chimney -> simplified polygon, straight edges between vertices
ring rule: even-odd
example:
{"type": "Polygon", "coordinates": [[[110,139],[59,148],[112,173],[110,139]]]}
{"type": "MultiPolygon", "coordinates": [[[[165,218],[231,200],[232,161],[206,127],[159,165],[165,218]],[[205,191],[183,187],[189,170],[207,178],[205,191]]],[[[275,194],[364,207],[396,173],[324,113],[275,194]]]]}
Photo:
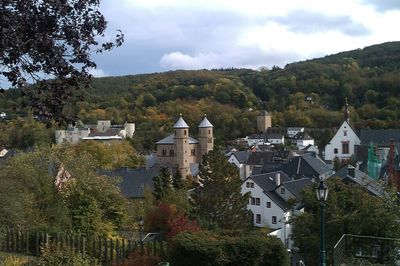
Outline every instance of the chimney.
{"type": "Polygon", "coordinates": [[[275,180],[276,186],[279,186],[281,183],[280,173],[276,173],[275,180]]]}
{"type": "Polygon", "coordinates": [[[355,168],[354,167],[349,165],[347,171],[348,169],[348,175],[352,177],[353,178],[355,178],[355,168]]]}

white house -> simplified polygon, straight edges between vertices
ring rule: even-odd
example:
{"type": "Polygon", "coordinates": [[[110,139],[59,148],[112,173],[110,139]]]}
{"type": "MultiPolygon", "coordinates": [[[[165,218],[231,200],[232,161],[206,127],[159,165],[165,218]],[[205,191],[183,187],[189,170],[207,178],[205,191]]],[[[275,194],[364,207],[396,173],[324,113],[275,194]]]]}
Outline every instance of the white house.
{"type": "Polygon", "coordinates": [[[325,149],[324,160],[333,160],[336,156],[341,160],[348,160],[354,153],[355,145],[359,145],[361,141],[357,135],[348,122],[349,121],[344,121],[343,123],[330,142],[326,145],[325,149]]]}
{"type": "Polygon", "coordinates": [[[272,234],[280,238],[287,248],[292,248],[292,243],[290,237],[292,230],[292,225],[288,223],[292,215],[298,211],[296,209],[291,209],[287,201],[292,198],[297,198],[302,190],[305,186],[311,184],[311,180],[305,178],[293,181],[289,179],[287,175],[281,171],[276,171],[274,172],[256,175],[249,177],[242,183],[242,193],[250,192],[251,196],[248,203],[247,208],[253,212],[253,225],[259,227],[267,227],[274,230],[272,234]]]}
{"type": "Polygon", "coordinates": [[[284,135],[280,134],[267,134],[267,141],[271,143],[272,144],[277,145],[281,144],[282,146],[284,143],[284,135]]]}
{"type": "Polygon", "coordinates": [[[304,127],[288,127],[287,130],[287,135],[289,138],[293,138],[295,135],[301,132],[304,132],[304,127]]]}
{"type": "Polygon", "coordinates": [[[240,177],[242,180],[246,177],[245,172],[246,174],[246,163],[248,158],[250,154],[250,152],[246,151],[240,151],[238,152],[232,152],[228,158],[228,162],[234,165],[238,168],[240,176],[240,177]]]}
{"type": "Polygon", "coordinates": [[[300,132],[293,136],[293,142],[294,140],[298,149],[302,149],[310,145],[313,146],[314,144],[314,140],[308,133],[304,132],[300,132]]]}

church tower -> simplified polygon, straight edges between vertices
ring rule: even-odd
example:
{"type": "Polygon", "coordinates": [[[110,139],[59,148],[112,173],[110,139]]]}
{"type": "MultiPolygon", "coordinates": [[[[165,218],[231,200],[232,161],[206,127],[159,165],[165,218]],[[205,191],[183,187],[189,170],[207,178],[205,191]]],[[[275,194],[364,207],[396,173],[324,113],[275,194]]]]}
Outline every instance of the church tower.
{"type": "Polygon", "coordinates": [[[349,125],[350,123],[350,114],[349,107],[347,99],[347,98],[346,96],[345,101],[344,117],[344,119],[349,125]]]}
{"type": "Polygon", "coordinates": [[[203,155],[208,153],[208,152],[213,150],[213,146],[214,142],[213,137],[213,125],[210,123],[205,114],[203,119],[198,126],[199,130],[200,158],[200,162],[203,155]]]}
{"type": "Polygon", "coordinates": [[[257,128],[258,132],[266,133],[268,128],[270,128],[272,124],[271,119],[271,115],[266,111],[262,111],[257,117],[257,128]]]}
{"type": "Polygon", "coordinates": [[[179,170],[182,176],[182,177],[186,177],[189,173],[190,175],[189,168],[189,153],[188,155],[189,149],[189,127],[183,119],[181,113],[179,119],[174,126],[174,140],[176,155],[176,162],[179,170]]]}

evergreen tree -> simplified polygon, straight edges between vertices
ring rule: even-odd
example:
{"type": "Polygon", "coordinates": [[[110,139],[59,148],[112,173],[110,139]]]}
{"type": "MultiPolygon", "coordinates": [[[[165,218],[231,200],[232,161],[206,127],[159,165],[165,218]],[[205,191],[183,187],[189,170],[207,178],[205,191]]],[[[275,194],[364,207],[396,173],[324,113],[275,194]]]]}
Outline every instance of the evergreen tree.
{"type": "Polygon", "coordinates": [[[199,177],[203,186],[198,187],[196,192],[193,196],[193,209],[195,214],[200,218],[211,224],[215,224],[222,229],[237,229],[246,227],[251,225],[251,212],[246,208],[250,195],[249,193],[241,195],[241,186],[242,182],[237,171],[234,166],[230,164],[222,154],[218,151],[213,151],[203,157],[203,162],[200,168],[200,172],[199,177]]]}
{"type": "Polygon", "coordinates": [[[160,171],[160,175],[157,176],[153,178],[154,189],[153,194],[156,200],[161,200],[164,196],[168,194],[168,193],[171,189],[171,183],[172,183],[169,169],[166,167],[161,167],[160,171]]]}
{"type": "Polygon", "coordinates": [[[172,183],[175,190],[178,190],[183,188],[183,182],[180,171],[178,169],[174,175],[173,174],[172,183]]]}

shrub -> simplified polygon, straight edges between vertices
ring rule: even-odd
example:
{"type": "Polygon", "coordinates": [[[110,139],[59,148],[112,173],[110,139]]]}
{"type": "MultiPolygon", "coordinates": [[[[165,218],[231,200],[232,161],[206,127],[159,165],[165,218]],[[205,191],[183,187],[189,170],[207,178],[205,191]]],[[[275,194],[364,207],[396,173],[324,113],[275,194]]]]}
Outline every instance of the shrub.
{"type": "Polygon", "coordinates": [[[274,237],[257,234],[230,236],[224,236],[218,235],[208,232],[203,231],[201,232],[186,232],[178,234],[173,240],[170,256],[171,264],[175,266],[191,265],[195,266],[199,265],[213,265],[217,266],[222,265],[226,266],[241,265],[255,266],[260,265],[271,266],[275,266],[289,265],[289,260],[288,255],[283,245],[280,240],[274,237]]]}
{"type": "Polygon", "coordinates": [[[35,263],[36,266],[51,266],[55,265],[70,266],[96,266],[101,264],[97,260],[86,255],[79,253],[74,253],[69,250],[57,250],[53,245],[48,245],[43,248],[41,257],[39,257],[35,263]]]}

